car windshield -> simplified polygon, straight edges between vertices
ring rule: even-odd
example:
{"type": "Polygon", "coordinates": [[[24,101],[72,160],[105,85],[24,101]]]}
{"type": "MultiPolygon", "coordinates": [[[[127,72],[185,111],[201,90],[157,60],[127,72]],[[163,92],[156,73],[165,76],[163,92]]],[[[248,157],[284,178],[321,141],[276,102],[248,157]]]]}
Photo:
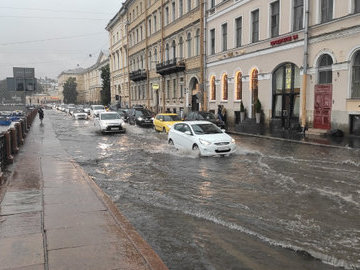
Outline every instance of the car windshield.
{"type": "Polygon", "coordinates": [[[120,116],[116,113],[112,113],[110,114],[101,114],[101,120],[109,120],[120,119],[120,116]]]}
{"type": "Polygon", "coordinates": [[[93,106],[93,110],[104,110],[105,109],[104,106],[98,105],[97,106],[93,106]]]}
{"type": "Polygon", "coordinates": [[[142,116],[146,117],[150,117],[151,115],[152,114],[148,111],[144,110],[136,110],[135,112],[135,116],[138,117],[142,116]]]}
{"type": "Polygon", "coordinates": [[[85,111],[82,109],[76,109],[75,112],[78,113],[83,113],[85,111]]]}
{"type": "Polygon", "coordinates": [[[192,128],[195,134],[199,135],[208,134],[215,134],[222,133],[222,132],[218,127],[213,124],[209,124],[211,123],[207,124],[194,124],[193,123],[192,128]]]}
{"type": "Polygon", "coordinates": [[[177,115],[163,115],[164,122],[165,121],[181,121],[181,118],[177,115]]]}
{"type": "Polygon", "coordinates": [[[214,120],[215,118],[214,114],[210,113],[199,113],[199,119],[206,120],[214,120]]]}

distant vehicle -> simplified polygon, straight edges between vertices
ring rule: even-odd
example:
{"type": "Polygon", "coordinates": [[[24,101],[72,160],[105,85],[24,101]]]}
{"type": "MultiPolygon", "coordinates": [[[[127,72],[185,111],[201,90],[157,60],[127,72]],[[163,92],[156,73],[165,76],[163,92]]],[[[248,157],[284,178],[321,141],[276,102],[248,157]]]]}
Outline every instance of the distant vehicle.
{"type": "Polygon", "coordinates": [[[131,108],[128,113],[129,117],[129,121],[128,119],[129,124],[134,125],[138,125],[144,127],[152,127],[154,118],[152,112],[151,112],[148,110],[141,108],[131,108]]]}
{"type": "Polygon", "coordinates": [[[182,122],[181,118],[176,114],[174,113],[163,113],[156,115],[156,116],[153,121],[153,123],[155,131],[165,132],[168,133],[172,125],[176,124],[174,123],[182,122]]]}
{"type": "Polygon", "coordinates": [[[215,124],[222,129],[225,129],[225,123],[221,120],[216,117],[214,113],[210,112],[209,112],[193,111],[195,112],[190,112],[186,118],[185,117],[185,121],[208,121],[214,124],[215,124]]]}
{"type": "Polygon", "coordinates": [[[228,155],[236,151],[236,147],[235,140],[214,124],[207,121],[188,121],[190,122],[175,123],[168,133],[168,143],[174,146],[179,149],[183,149],[197,151],[203,156],[214,156],[218,155],[223,156],[228,155]]]}
{"type": "Polygon", "coordinates": [[[75,109],[76,111],[76,107],[75,106],[71,106],[69,105],[67,109],[67,113],[70,115],[72,115],[74,111],[75,109]]]}
{"type": "Polygon", "coordinates": [[[123,133],[126,131],[124,122],[121,118],[119,114],[116,112],[108,112],[102,111],[104,112],[99,112],[99,117],[96,117],[94,121],[94,125],[103,133],[113,133],[118,132],[123,133]]]}
{"type": "Polygon", "coordinates": [[[102,105],[91,105],[90,108],[90,114],[94,119],[94,117],[98,117],[100,112],[104,112],[106,111],[104,106],[102,105]]]}
{"type": "Polygon", "coordinates": [[[84,110],[89,116],[90,114],[90,109],[91,111],[90,106],[84,106],[84,110]]]}
{"type": "Polygon", "coordinates": [[[72,115],[75,120],[82,119],[86,120],[88,118],[88,114],[82,109],[77,109],[75,110],[74,111],[72,115]]]}

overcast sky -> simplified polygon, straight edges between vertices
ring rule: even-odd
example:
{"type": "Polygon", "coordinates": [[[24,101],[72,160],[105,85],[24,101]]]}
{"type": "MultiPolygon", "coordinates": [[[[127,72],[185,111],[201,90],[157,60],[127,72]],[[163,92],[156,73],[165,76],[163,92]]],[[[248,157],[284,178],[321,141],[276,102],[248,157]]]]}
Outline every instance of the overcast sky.
{"type": "Polygon", "coordinates": [[[78,66],[86,68],[95,63],[99,54],[100,50],[108,50],[109,46],[108,32],[104,29],[107,24],[120,8],[123,0],[0,0],[0,80],[13,76],[11,67],[35,67],[35,77],[40,78],[48,77],[56,79],[63,70],[72,69],[78,66]]]}

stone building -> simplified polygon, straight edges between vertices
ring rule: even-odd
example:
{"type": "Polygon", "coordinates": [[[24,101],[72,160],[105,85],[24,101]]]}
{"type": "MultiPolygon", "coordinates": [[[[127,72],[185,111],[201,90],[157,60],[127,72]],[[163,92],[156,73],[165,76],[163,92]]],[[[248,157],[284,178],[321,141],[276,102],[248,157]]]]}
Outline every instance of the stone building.
{"type": "MultiPolygon", "coordinates": [[[[203,26],[202,22],[204,12],[199,0],[176,0],[172,1],[140,0],[128,0],[123,5],[119,14],[126,14],[127,24],[122,21],[121,25],[126,25],[127,47],[127,57],[121,56],[127,60],[128,70],[129,104],[146,106],[154,111],[163,111],[168,110],[178,112],[189,109],[198,110],[204,108],[203,95],[201,89],[204,71],[204,56],[201,44],[203,40],[203,26]]],[[[110,34],[110,41],[115,35],[110,26],[115,25],[114,18],[109,24],[107,28],[110,34]]],[[[115,63],[118,56],[115,52],[113,59],[115,63]]],[[[113,45],[111,51],[113,52],[117,45],[113,45]]],[[[112,71],[112,78],[116,72],[112,71]]]]}
{"type": "Polygon", "coordinates": [[[58,78],[59,97],[62,102],[63,102],[64,98],[63,93],[64,89],[64,85],[68,79],[72,77],[75,78],[77,85],[77,93],[78,91],[77,102],[80,103],[84,103],[85,101],[85,87],[84,78],[83,74],[85,73],[85,69],[83,68],[75,68],[77,69],[72,69],[65,71],[61,72],[58,78]]]}
{"type": "Polygon", "coordinates": [[[261,101],[264,115],[264,122],[271,127],[284,128],[293,128],[299,123],[313,128],[326,130],[339,128],[346,132],[360,135],[360,0],[279,0],[275,1],[257,0],[236,0],[230,1],[212,0],[207,7],[207,16],[206,25],[207,33],[206,88],[209,94],[209,109],[216,110],[219,104],[227,109],[229,123],[234,124],[238,119],[241,100],[245,106],[248,118],[254,118],[254,104],[257,98],[261,101]]]}

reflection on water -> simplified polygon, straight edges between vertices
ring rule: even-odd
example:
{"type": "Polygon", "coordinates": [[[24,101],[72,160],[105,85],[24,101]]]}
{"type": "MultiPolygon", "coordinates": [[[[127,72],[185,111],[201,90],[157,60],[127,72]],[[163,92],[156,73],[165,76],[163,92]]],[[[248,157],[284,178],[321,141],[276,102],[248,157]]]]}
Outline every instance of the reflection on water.
{"type": "Polygon", "coordinates": [[[199,158],[191,152],[177,151],[166,143],[166,136],[150,130],[127,125],[127,133],[103,136],[96,132],[91,121],[75,122],[70,119],[63,119],[61,113],[51,112],[56,133],[63,145],[95,180],[101,188],[111,196],[121,210],[141,234],[152,246],[171,269],[325,269],[340,267],[355,269],[360,267],[360,219],[359,215],[360,205],[360,152],[355,150],[320,147],[246,137],[237,137],[238,152],[229,158],[199,158]]]}

